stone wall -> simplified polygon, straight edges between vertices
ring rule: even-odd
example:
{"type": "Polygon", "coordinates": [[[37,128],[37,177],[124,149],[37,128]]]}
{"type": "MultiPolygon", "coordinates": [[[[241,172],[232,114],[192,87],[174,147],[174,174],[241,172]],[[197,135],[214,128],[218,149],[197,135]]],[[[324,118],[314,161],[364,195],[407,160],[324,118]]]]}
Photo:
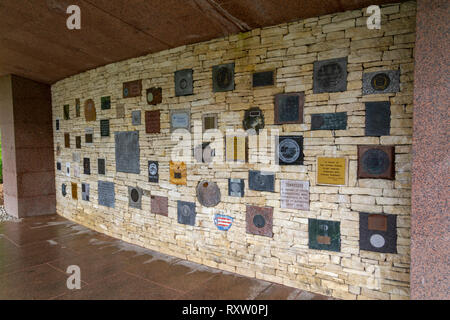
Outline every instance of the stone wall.
{"type": "Polygon", "coordinates": [[[61,80],[52,86],[53,106],[53,122],[60,118],[60,131],[54,131],[55,157],[61,161],[63,171],[56,171],[57,210],[60,215],[111,236],[181,258],[229,271],[344,299],[409,299],[410,235],[410,178],[416,2],[382,6],[382,30],[368,30],[365,9],[350,11],[292,22],[206,42],[181,47],[108,65],[61,80]],[[281,135],[298,134],[304,137],[304,166],[281,166],[276,174],[275,193],[248,190],[248,170],[262,168],[259,164],[231,165],[187,163],[187,186],[177,186],[169,182],[169,163],[172,147],[178,143],[170,138],[169,109],[191,109],[191,122],[200,121],[203,113],[219,112],[218,124],[221,131],[241,128],[245,109],[258,105],[265,113],[266,129],[279,129],[281,135]],[[397,254],[364,251],[359,249],[359,212],[397,214],[397,254]],[[395,145],[395,180],[357,179],[357,145],[395,145]],[[348,56],[347,92],[313,94],[313,65],[315,61],[348,56]],[[140,138],[140,174],[116,173],[114,132],[138,130],[140,138]],[[341,252],[308,249],[308,218],[340,221],[341,252]],[[305,91],[304,124],[274,125],[274,94],[305,91]],[[316,156],[343,157],[348,158],[348,178],[345,186],[317,186],[316,181],[316,156]],[[391,101],[391,136],[365,137],[365,105],[366,101],[391,101]],[[310,211],[280,209],[280,178],[310,181],[310,211]],[[380,70],[400,70],[400,92],[362,96],[362,73],[380,70]],[[273,238],[246,234],[246,204],[273,207],[273,238]],[[213,93],[211,73],[213,65],[235,62],[235,91],[213,93]],[[310,131],[312,113],[348,112],[347,130],[326,130],[310,131]],[[219,183],[223,200],[214,208],[201,207],[195,196],[197,183],[204,178],[219,183]],[[186,68],[194,69],[194,95],[175,97],[174,72],[186,68]],[[177,200],[196,202],[197,217],[195,227],[177,223],[177,200]],[[98,205],[97,180],[115,182],[115,209],[98,205]],[[252,88],[252,72],[276,69],[276,81],[274,87],[252,88]],[[145,134],[144,111],[161,109],[161,134],[145,134]],[[169,217],[150,213],[150,194],[169,197],[169,217]],[[122,99],[122,83],[142,78],[143,95],[133,98],[122,99]],[[228,232],[217,230],[213,222],[213,213],[222,209],[235,219],[228,232]],[[228,196],[228,178],[245,178],[245,196],[241,198],[228,196]],[[138,186],[144,190],[141,210],[128,207],[128,186],[138,186]],[[145,88],[162,87],[163,102],[155,107],[146,103],[145,88]],[[97,122],[84,122],[83,104],[88,99],[94,99],[97,111],[97,122]],[[148,182],[147,163],[150,159],[160,162],[159,184],[148,182]],[[110,119],[111,133],[110,137],[100,137],[100,119],[110,119]],[[80,154],[80,178],[73,177],[73,152],[80,154]],[[130,116],[133,110],[142,110],[142,124],[133,127],[130,116]],[[94,145],[85,145],[84,134],[87,127],[94,127],[94,145]],[[90,202],[81,200],[81,183],[90,183],[90,202]],[[97,175],[97,158],[106,158],[106,176],[97,175]],[[111,110],[100,110],[101,96],[111,96],[111,110]],[[82,173],[83,157],[91,158],[91,176],[82,173]],[[78,200],[71,199],[70,182],[78,183],[78,200]],[[81,117],[75,117],[75,98],[81,100],[81,117]],[[125,118],[116,118],[116,107],[125,105],[125,118]],[[63,120],[63,107],[68,103],[70,107],[70,120],[63,120]],[[64,148],[64,133],[70,133],[71,148],[64,148]],[[64,174],[65,162],[71,162],[71,178],[64,174]],[[82,149],[75,149],[75,136],[82,136],[82,149]],[[60,192],[62,183],[68,184],[68,195],[64,198],[60,192]],[[57,151],[58,142],[62,150],[57,151]]]}

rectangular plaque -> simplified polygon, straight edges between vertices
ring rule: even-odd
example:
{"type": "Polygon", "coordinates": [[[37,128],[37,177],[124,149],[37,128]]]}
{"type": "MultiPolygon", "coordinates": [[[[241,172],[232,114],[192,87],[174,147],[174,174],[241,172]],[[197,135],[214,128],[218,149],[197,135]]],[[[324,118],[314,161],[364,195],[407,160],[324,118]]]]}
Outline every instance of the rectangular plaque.
{"type": "Polygon", "coordinates": [[[400,70],[387,70],[385,71],[380,71],[368,73],[363,73],[363,95],[375,94],[392,93],[400,91],[400,70]]]}
{"type": "Polygon", "coordinates": [[[73,200],[77,200],[78,198],[77,188],[77,184],[72,182],[71,184],[71,188],[72,198],[73,200]]]}
{"type": "Polygon", "coordinates": [[[368,218],[368,229],[370,230],[387,231],[387,220],[388,220],[386,215],[378,214],[370,214],[368,218]]]}
{"type": "Polygon", "coordinates": [[[346,185],[346,158],[322,157],[317,157],[317,184],[326,185],[346,185]]]}
{"type": "Polygon", "coordinates": [[[247,141],[245,135],[232,135],[227,133],[226,138],[226,162],[246,162],[247,158],[247,141]]]}
{"type": "Polygon", "coordinates": [[[229,64],[225,64],[213,66],[212,72],[213,86],[213,92],[221,92],[230,91],[234,90],[235,86],[234,77],[234,72],[235,64],[230,62],[229,64]]]}
{"type": "Polygon", "coordinates": [[[89,145],[93,144],[93,140],[94,132],[93,128],[86,128],[85,131],[85,143],[89,145]]]}
{"type": "Polygon", "coordinates": [[[112,208],[116,207],[115,206],[115,186],[113,182],[102,181],[98,181],[98,204],[104,206],[112,208]]]}
{"type": "Polygon", "coordinates": [[[106,97],[101,97],[101,110],[106,110],[111,109],[111,101],[110,96],[104,96],[106,97]]]}
{"type": "Polygon", "coordinates": [[[376,214],[360,212],[359,214],[360,224],[360,249],[370,251],[386,253],[397,253],[397,223],[396,215],[390,214],[376,214]]]}
{"type": "Polygon", "coordinates": [[[308,221],[309,243],[309,248],[319,250],[327,250],[331,251],[340,252],[340,246],[341,242],[340,235],[340,222],[336,221],[333,221],[314,219],[309,218],[308,221]]]}
{"type": "Polygon", "coordinates": [[[117,104],[116,109],[116,118],[119,119],[123,119],[125,116],[125,108],[124,104],[117,104]]]}
{"type": "Polygon", "coordinates": [[[75,137],[76,141],[75,141],[76,143],[76,147],[77,149],[81,149],[81,136],[77,136],[75,137]]]}
{"type": "Polygon", "coordinates": [[[72,161],[76,163],[79,163],[81,158],[80,153],[76,152],[72,153],[72,161]]]}
{"type": "Polygon", "coordinates": [[[296,124],[303,123],[304,94],[304,92],[298,92],[294,93],[279,94],[275,95],[274,120],[274,124],[296,124]]]}
{"type": "Polygon", "coordinates": [[[193,94],[193,70],[191,69],[183,69],[185,70],[180,70],[176,71],[174,75],[175,85],[175,95],[178,96],[182,96],[189,95],[193,94]]]}
{"type": "Polygon", "coordinates": [[[250,205],[246,205],[246,232],[250,234],[269,237],[273,237],[273,207],[261,207],[250,205]]]}
{"type": "Polygon", "coordinates": [[[228,178],[228,184],[229,196],[239,197],[243,197],[244,195],[245,184],[244,183],[244,179],[234,179],[230,178],[229,180],[228,178]]]}
{"type": "Polygon", "coordinates": [[[60,130],[60,119],[57,118],[55,121],[55,130],[58,131],[60,130]]]}
{"type": "Polygon", "coordinates": [[[189,202],[177,200],[177,217],[178,223],[188,225],[194,226],[195,224],[196,215],[195,204],[194,202],[189,202]]]}
{"type": "Polygon", "coordinates": [[[58,171],[61,171],[61,162],[58,161],[56,164],[56,167],[58,171]]]}
{"type": "Polygon", "coordinates": [[[181,185],[186,185],[187,183],[187,175],[186,164],[183,162],[176,162],[170,161],[169,164],[170,181],[172,184],[181,185]]]}
{"type": "Polygon", "coordinates": [[[275,174],[270,172],[267,172],[250,170],[249,173],[249,189],[259,191],[263,191],[274,192],[275,190],[275,174]]]}
{"type": "Polygon", "coordinates": [[[86,201],[90,201],[89,197],[90,195],[90,185],[86,183],[82,183],[82,200],[86,201]]]}
{"type": "Polygon", "coordinates": [[[152,111],[146,111],[145,113],[145,117],[146,133],[160,133],[160,110],[154,110],[152,111]]]}
{"type": "Polygon", "coordinates": [[[99,158],[98,161],[98,174],[101,175],[105,175],[106,168],[105,159],[99,158]]]}
{"type": "Polygon", "coordinates": [[[347,130],[347,112],[340,112],[338,113],[334,113],[312,114],[311,117],[311,130],[347,130]]]}
{"type": "Polygon", "coordinates": [[[88,158],[83,158],[83,173],[87,175],[90,175],[90,159],[88,158]]]}
{"type": "Polygon", "coordinates": [[[123,132],[115,132],[115,145],[116,167],[116,172],[135,173],[140,174],[140,158],[139,135],[139,131],[127,131],[123,132]]]}
{"type": "Polygon", "coordinates": [[[77,118],[80,117],[81,103],[79,98],[78,97],[75,101],[75,106],[76,116],[77,118]]]}
{"type": "Polygon", "coordinates": [[[152,195],[151,198],[151,213],[162,215],[167,217],[168,215],[168,199],[167,197],[152,195]]]}
{"type": "Polygon", "coordinates": [[[314,62],[313,79],[313,93],[338,92],[343,92],[347,90],[347,57],[340,58],[318,61],[314,62]]]}
{"type": "Polygon", "coordinates": [[[253,73],[252,80],[252,86],[255,87],[259,87],[270,86],[274,85],[275,72],[273,71],[262,71],[264,72],[259,72],[253,73]]]}
{"type": "Polygon", "coordinates": [[[309,181],[289,180],[281,180],[281,192],[280,196],[281,204],[281,208],[295,209],[300,210],[309,211],[310,194],[309,193],[309,181]]]}
{"type": "Polygon", "coordinates": [[[110,124],[108,119],[104,119],[106,120],[100,120],[100,132],[102,137],[108,137],[110,134],[110,124]]]}
{"type": "Polygon", "coordinates": [[[136,80],[123,83],[123,98],[127,98],[140,96],[142,91],[142,82],[139,78],[139,80],[136,80]]]}
{"type": "Polygon", "coordinates": [[[138,187],[134,187],[128,186],[129,204],[129,206],[134,208],[141,209],[142,203],[142,199],[143,191],[142,189],[138,187]]]}
{"type": "Polygon", "coordinates": [[[73,173],[74,177],[79,178],[80,176],[80,168],[78,164],[76,162],[73,166],[73,173]]]}
{"type": "Polygon", "coordinates": [[[148,161],[148,166],[149,182],[151,182],[158,183],[159,179],[159,166],[158,161],[148,161]]]}
{"type": "Polygon", "coordinates": [[[207,114],[203,114],[202,117],[202,126],[203,132],[210,129],[217,129],[218,127],[218,115],[215,113],[211,113],[207,114]]]}
{"type": "Polygon", "coordinates": [[[147,103],[151,105],[156,105],[162,102],[162,88],[158,87],[159,88],[153,87],[146,90],[147,103]]]}
{"type": "Polygon", "coordinates": [[[276,140],[276,160],[279,165],[303,165],[304,156],[303,151],[303,136],[279,136],[276,140]]]}
{"type": "Polygon", "coordinates": [[[65,133],[64,136],[65,149],[66,148],[70,148],[70,135],[69,133],[65,133]]]}
{"type": "Polygon", "coordinates": [[[71,166],[70,162],[67,162],[66,165],[66,176],[69,177],[70,177],[70,166],[71,166]]]}
{"type": "Polygon", "coordinates": [[[132,125],[137,126],[141,124],[141,111],[139,110],[133,110],[131,116],[132,121],[132,125]]]}
{"type": "Polygon", "coordinates": [[[170,113],[170,124],[171,132],[172,132],[177,129],[185,129],[189,131],[190,131],[190,111],[188,110],[171,110],[170,113]]]}
{"type": "Polygon", "coordinates": [[[357,172],[358,178],[374,178],[394,180],[395,178],[395,146],[367,145],[358,145],[358,167],[357,172]]]}
{"type": "Polygon", "coordinates": [[[365,136],[381,136],[390,134],[390,118],[391,114],[390,109],[390,101],[380,102],[366,102],[365,105],[366,110],[365,125],[365,136]]]}
{"type": "Polygon", "coordinates": [[[70,118],[70,112],[69,105],[64,105],[63,107],[64,113],[63,111],[64,115],[64,120],[69,120],[70,118]]]}

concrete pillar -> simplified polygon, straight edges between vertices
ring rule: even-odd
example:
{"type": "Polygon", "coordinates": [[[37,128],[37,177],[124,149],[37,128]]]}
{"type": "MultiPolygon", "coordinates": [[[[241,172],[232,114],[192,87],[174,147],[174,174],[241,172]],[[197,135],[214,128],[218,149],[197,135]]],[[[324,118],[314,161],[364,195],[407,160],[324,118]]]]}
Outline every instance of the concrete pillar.
{"type": "Polygon", "coordinates": [[[0,122],[2,145],[5,209],[10,215],[21,218],[31,216],[51,214],[56,213],[55,180],[52,127],[51,90],[49,85],[12,75],[0,77],[0,122]]]}
{"type": "Polygon", "coordinates": [[[448,202],[449,204],[449,166],[450,162],[449,153],[449,103],[450,99],[448,78],[450,73],[448,60],[450,28],[448,22],[450,18],[449,0],[418,0],[417,15],[415,59],[414,110],[413,144],[412,151],[412,202],[411,225],[411,299],[450,299],[450,270],[449,266],[450,248],[448,202]]]}

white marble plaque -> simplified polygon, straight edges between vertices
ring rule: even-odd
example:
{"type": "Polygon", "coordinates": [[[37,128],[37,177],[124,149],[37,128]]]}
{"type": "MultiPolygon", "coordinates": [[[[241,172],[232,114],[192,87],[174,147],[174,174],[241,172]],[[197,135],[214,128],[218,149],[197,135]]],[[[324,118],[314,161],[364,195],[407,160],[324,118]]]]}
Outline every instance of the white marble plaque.
{"type": "Polygon", "coordinates": [[[289,180],[281,180],[281,208],[295,209],[309,211],[309,181],[289,180]]]}

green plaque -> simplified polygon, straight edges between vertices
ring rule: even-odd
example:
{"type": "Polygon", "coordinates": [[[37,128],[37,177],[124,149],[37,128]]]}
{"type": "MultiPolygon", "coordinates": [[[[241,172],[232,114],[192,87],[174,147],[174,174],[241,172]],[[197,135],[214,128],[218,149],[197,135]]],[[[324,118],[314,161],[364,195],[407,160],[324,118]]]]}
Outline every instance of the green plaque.
{"type": "Polygon", "coordinates": [[[332,221],[315,219],[308,219],[309,229],[309,248],[319,250],[326,250],[340,252],[340,222],[336,221],[332,221]]]}

